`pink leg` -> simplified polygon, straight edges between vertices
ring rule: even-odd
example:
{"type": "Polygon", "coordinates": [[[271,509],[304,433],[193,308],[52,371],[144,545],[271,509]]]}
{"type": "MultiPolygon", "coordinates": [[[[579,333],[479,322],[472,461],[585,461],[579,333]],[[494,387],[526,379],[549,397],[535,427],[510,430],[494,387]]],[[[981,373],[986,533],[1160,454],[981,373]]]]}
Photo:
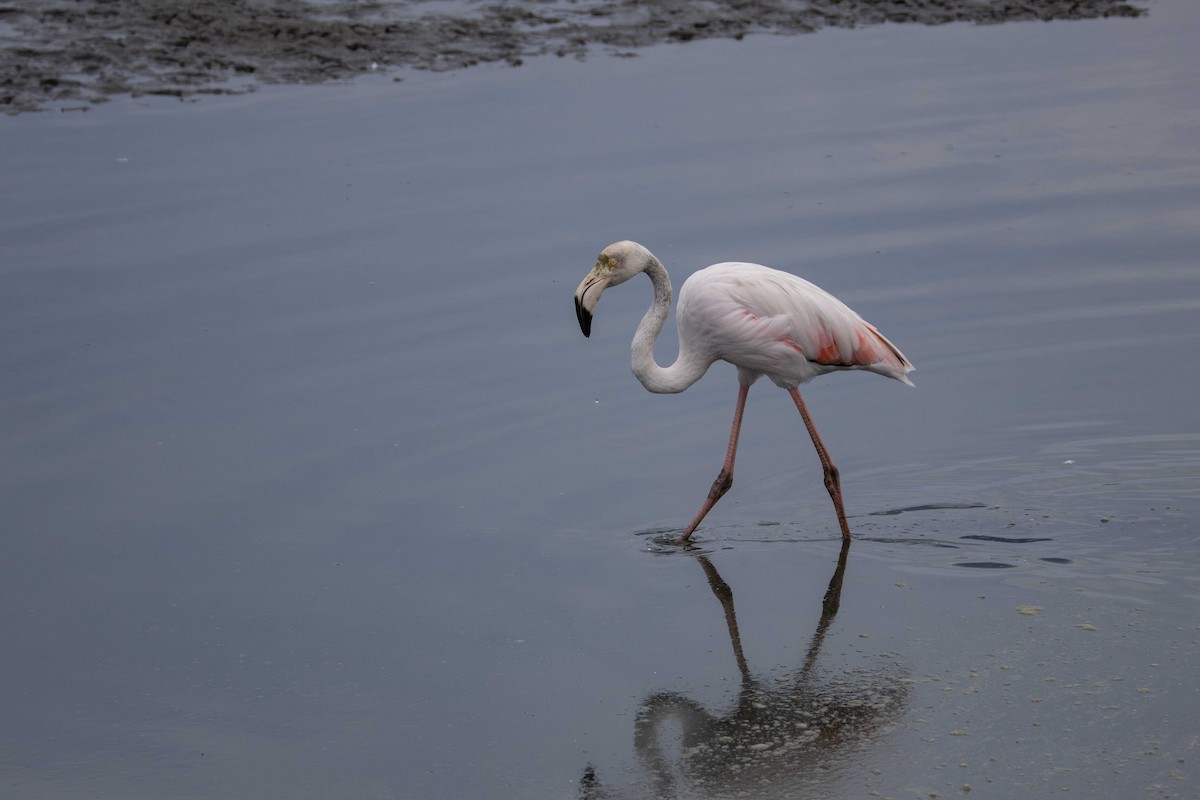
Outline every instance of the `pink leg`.
{"type": "Polygon", "coordinates": [[[688,527],[676,541],[677,545],[686,543],[696,528],[715,504],[728,490],[732,486],[734,463],[742,419],[749,388],[749,385],[740,385],[726,457],[722,469],[714,482],[706,499],[688,527]]]}
{"type": "Polygon", "coordinates": [[[811,437],[824,470],[824,483],[834,504],[844,541],[849,541],[851,536],[844,512],[840,486],[839,471],[832,461],[820,437],[804,403],[797,389],[793,387],[788,390],[792,397],[796,406],[800,413],[811,437]]]}

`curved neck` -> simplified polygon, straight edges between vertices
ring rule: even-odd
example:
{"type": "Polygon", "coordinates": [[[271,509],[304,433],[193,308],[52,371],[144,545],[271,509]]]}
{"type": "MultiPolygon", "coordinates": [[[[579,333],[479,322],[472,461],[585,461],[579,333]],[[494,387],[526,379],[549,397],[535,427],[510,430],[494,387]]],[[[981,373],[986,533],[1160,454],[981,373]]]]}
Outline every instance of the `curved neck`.
{"type": "Polygon", "coordinates": [[[655,393],[675,393],[683,391],[701,378],[713,360],[696,357],[685,340],[681,337],[678,357],[672,365],[664,368],[658,365],[653,356],[653,346],[669,315],[672,297],[672,288],[667,271],[656,258],[651,257],[650,264],[645,272],[654,285],[654,300],[637,327],[631,346],[631,359],[633,372],[646,389],[655,393]]]}

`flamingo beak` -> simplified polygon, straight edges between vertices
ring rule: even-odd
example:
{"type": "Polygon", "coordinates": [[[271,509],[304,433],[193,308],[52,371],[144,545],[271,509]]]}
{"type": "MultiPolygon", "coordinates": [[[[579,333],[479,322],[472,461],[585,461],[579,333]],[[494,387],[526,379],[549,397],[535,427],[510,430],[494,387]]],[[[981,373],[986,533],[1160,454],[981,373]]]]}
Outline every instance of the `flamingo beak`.
{"type": "Polygon", "coordinates": [[[577,317],[582,332],[585,337],[590,337],[590,331],[593,315],[583,307],[582,303],[578,295],[575,298],[575,305],[577,317]]]}
{"type": "Polygon", "coordinates": [[[590,337],[591,325],[595,306],[600,296],[609,283],[609,278],[597,275],[594,270],[585,278],[576,291],[574,299],[577,317],[582,333],[586,337],[590,337]]]}

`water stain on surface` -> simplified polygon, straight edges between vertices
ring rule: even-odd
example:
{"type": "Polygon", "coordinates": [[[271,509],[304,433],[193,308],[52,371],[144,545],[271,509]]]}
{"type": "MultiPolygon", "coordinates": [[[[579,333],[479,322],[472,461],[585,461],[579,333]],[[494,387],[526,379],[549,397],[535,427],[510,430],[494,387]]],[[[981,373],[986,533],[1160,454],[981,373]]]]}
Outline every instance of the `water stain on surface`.
{"type": "Polygon", "coordinates": [[[870,512],[869,516],[890,516],[913,512],[944,510],[985,508],[988,506],[982,503],[930,503],[880,511],[870,512]]]}
{"type": "Polygon", "coordinates": [[[968,534],[960,537],[961,539],[1016,544],[1034,543],[1054,540],[1052,538],[1044,537],[1028,537],[1010,538],[981,534],[968,534]]]}

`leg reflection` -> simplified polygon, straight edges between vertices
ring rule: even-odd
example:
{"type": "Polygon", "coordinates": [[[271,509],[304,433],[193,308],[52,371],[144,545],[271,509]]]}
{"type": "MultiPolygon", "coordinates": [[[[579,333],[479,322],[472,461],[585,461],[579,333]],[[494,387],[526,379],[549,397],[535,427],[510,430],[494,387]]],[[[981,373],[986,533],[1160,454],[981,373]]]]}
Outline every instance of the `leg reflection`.
{"type": "Polygon", "coordinates": [[[820,617],[800,666],[788,676],[757,680],[750,670],[744,654],[731,590],[707,556],[696,556],[710,588],[722,606],[741,685],[735,706],[725,714],[715,714],[680,692],[660,692],[646,698],[635,720],[635,749],[657,796],[681,793],[691,796],[723,795],[745,791],[755,797],[765,784],[802,789],[802,784],[818,781],[829,771],[822,768],[849,755],[850,745],[868,743],[885,724],[899,717],[907,700],[907,686],[885,671],[842,671],[824,675],[816,669],[821,649],[839,609],[848,557],[849,540],[843,540],[837,564],[822,601],[820,617]]]}

